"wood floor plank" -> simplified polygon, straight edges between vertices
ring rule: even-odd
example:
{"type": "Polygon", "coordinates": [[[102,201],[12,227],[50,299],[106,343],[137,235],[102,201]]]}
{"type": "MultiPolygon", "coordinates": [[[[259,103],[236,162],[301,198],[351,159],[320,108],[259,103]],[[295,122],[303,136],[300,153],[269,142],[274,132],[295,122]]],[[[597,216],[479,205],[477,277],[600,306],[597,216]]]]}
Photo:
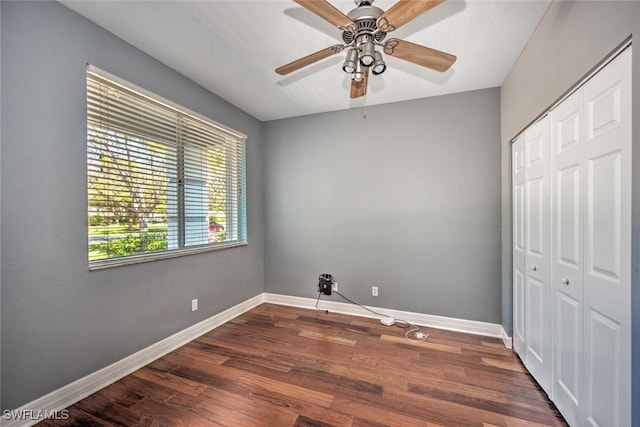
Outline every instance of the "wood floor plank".
{"type": "Polygon", "coordinates": [[[175,405],[172,405],[166,402],[159,402],[150,398],[142,401],[133,406],[131,409],[141,416],[151,421],[164,426],[187,427],[212,426],[219,425],[215,420],[205,418],[200,415],[194,414],[175,405]]]}
{"type": "Polygon", "coordinates": [[[565,422],[513,352],[505,348],[500,339],[429,328],[420,328],[429,335],[428,341],[416,343],[405,339],[405,328],[382,326],[378,320],[335,313],[269,304],[262,304],[129,375],[69,408],[70,420],[49,420],[41,426],[102,426],[123,425],[140,427],[181,426],[222,426],[226,427],[299,426],[380,427],[390,426],[455,427],[472,426],[501,427],[566,426],[565,422]]]}
{"type": "MultiPolygon", "coordinates": [[[[153,398],[159,401],[163,401],[173,396],[176,392],[175,390],[163,384],[153,383],[132,375],[128,375],[117,382],[127,389],[147,397],[153,398]]],[[[99,392],[102,393],[103,389],[99,392]]]]}
{"type": "Polygon", "coordinates": [[[111,424],[119,426],[131,426],[136,424],[140,421],[141,417],[134,412],[130,407],[128,408],[121,406],[113,402],[102,394],[96,393],[78,402],[77,407],[83,411],[111,424]]]}
{"type": "Polygon", "coordinates": [[[532,420],[542,425],[553,425],[554,421],[554,417],[545,411],[539,411],[536,407],[515,405],[505,401],[495,398],[491,399],[478,397],[451,391],[440,387],[430,387],[413,384],[408,387],[409,392],[451,403],[462,405],[466,407],[474,408],[511,417],[532,420]]]}
{"type": "Polygon", "coordinates": [[[334,401],[331,408],[339,411],[352,414],[359,419],[361,423],[367,422],[369,423],[387,425],[409,427],[424,427],[428,422],[427,420],[413,417],[408,414],[404,414],[400,412],[396,412],[385,405],[381,405],[374,403],[360,400],[345,398],[341,398],[334,401]]]}
{"type": "Polygon", "coordinates": [[[140,391],[126,387],[121,380],[108,386],[100,391],[100,394],[106,399],[122,407],[128,408],[146,397],[140,391]]]}
{"type": "Polygon", "coordinates": [[[280,408],[266,407],[253,404],[242,397],[235,394],[221,390],[208,388],[203,397],[197,397],[180,394],[171,398],[167,403],[181,407],[182,409],[195,415],[225,427],[251,427],[259,425],[272,426],[290,426],[296,418],[298,414],[285,412],[280,408]]]}
{"type": "Polygon", "coordinates": [[[196,381],[186,379],[170,373],[163,372],[147,367],[134,371],[132,375],[141,379],[143,379],[154,384],[158,384],[171,389],[195,396],[201,393],[206,387],[206,386],[196,381]]]}
{"type": "MultiPolygon", "coordinates": [[[[327,410],[327,408],[319,405],[314,401],[303,396],[292,395],[292,394],[285,395],[276,391],[272,388],[266,389],[254,383],[249,387],[244,388],[238,393],[229,393],[241,402],[251,402],[246,404],[251,407],[258,405],[284,410],[291,413],[305,415],[311,418],[325,422],[335,426],[342,426],[347,427],[351,425],[353,417],[334,411],[327,410]]],[[[215,402],[221,389],[208,388],[202,395],[209,398],[215,402]]]]}
{"type": "MultiPolygon", "coordinates": [[[[255,399],[251,393],[244,396],[239,396],[233,393],[227,392],[222,390],[209,388],[205,395],[207,398],[199,407],[213,408],[218,410],[222,407],[249,420],[249,425],[257,425],[263,422],[263,425],[282,426],[291,426],[298,416],[297,411],[291,411],[289,407],[285,406],[275,406],[270,403],[260,399],[255,399]]],[[[226,416],[216,418],[223,421],[230,427],[235,427],[239,423],[226,421],[231,417],[226,416]]]]}
{"type": "Polygon", "coordinates": [[[510,370],[518,372],[526,372],[525,368],[517,364],[511,362],[507,362],[493,358],[482,357],[483,363],[487,365],[510,370]]]}
{"type": "Polygon", "coordinates": [[[168,406],[175,408],[178,408],[201,418],[215,422],[216,418],[216,415],[205,409],[203,410],[199,408],[199,405],[203,403],[206,399],[205,393],[199,396],[195,396],[178,392],[164,402],[168,406]]]}
{"type": "Polygon", "coordinates": [[[314,339],[347,346],[354,347],[357,341],[355,340],[349,339],[335,335],[328,335],[320,332],[302,331],[299,336],[306,338],[314,339]]]}
{"type": "MultiPolygon", "coordinates": [[[[232,407],[238,406],[240,411],[245,411],[249,408],[258,408],[266,414],[263,418],[270,419],[271,412],[280,411],[290,414],[294,414],[294,419],[298,415],[304,415],[310,418],[336,426],[347,427],[352,424],[353,417],[339,413],[335,411],[329,411],[325,406],[320,406],[313,402],[293,396],[287,396],[280,393],[258,387],[253,387],[242,396],[232,393],[227,394],[233,400],[232,407]]],[[[210,388],[203,394],[212,402],[220,402],[219,394],[225,392],[217,389],[210,388]]],[[[284,423],[280,425],[292,425],[284,423]]]]}
{"type": "Polygon", "coordinates": [[[245,373],[239,380],[240,383],[250,386],[255,386],[263,388],[269,391],[277,392],[281,394],[305,400],[321,406],[328,407],[331,403],[333,399],[333,395],[294,385],[249,373],[245,373]]]}
{"type": "MultiPolygon", "coordinates": [[[[179,358],[186,357],[201,361],[198,363],[204,363],[216,365],[220,365],[230,358],[215,352],[208,351],[191,343],[182,347],[162,358],[172,360],[175,358],[179,358]]],[[[179,359],[176,364],[183,364],[179,359]]]]}
{"type": "Polygon", "coordinates": [[[106,421],[85,412],[76,406],[68,407],[69,417],[67,420],[47,420],[38,424],[38,426],[49,426],[53,425],[55,426],[78,427],[110,427],[113,425],[107,421],[106,421]]]}
{"type": "Polygon", "coordinates": [[[205,370],[198,367],[186,366],[181,366],[173,372],[176,375],[189,380],[198,381],[208,387],[218,388],[229,391],[235,392],[241,394],[245,392],[245,387],[238,380],[243,376],[244,372],[232,368],[220,366],[215,372],[210,368],[205,370]]]}
{"type": "Polygon", "coordinates": [[[407,341],[403,334],[395,336],[385,334],[381,336],[381,340],[385,341],[418,347],[421,348],[435,350],[443,352],[457,354],[461,354],[462,350],[458,346],[454,346],[445,344],[440,344],[429,340],[421,342],[417,342],[407,341]]]}

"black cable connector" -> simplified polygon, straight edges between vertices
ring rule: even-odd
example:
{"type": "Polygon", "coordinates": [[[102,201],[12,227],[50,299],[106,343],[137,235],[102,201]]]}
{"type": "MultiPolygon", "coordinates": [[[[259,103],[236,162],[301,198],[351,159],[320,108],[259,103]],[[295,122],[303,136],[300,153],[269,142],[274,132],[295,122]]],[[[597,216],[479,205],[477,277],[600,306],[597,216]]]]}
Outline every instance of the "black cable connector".
{"type": "Polygon", "coordinates": [[[320,311],[324,311],[327,314],[329,314],[329,311],[324,309],[320,309],[318,306],[319,300],[322,293],[323,292],[319,292],[318,295],[316,302],[316,309],[320,311]]]}

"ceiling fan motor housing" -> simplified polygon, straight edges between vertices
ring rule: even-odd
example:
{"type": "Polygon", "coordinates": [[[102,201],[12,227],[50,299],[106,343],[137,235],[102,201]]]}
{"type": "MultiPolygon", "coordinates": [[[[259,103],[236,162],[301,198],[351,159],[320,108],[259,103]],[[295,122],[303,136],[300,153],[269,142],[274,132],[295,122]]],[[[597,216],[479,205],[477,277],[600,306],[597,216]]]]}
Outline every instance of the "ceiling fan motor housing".
{"type": "MultiPolygon", "coordinates": [[[[385,12],[381,9],[371,5],[370,2],[362,1],[358,7],[350,11],[347,15],[357,26],[355,30],[351,31],[349,30],[343,31],[342,37],[345,44],[350,45],[356,41],[358,37],[363,34],[367,34],[371,35],[377,28],[376,20],[385,12]]],[[[386,36],[386,32],[380,31],[371,36],[377,42],[381,42],[386,36]]]]}

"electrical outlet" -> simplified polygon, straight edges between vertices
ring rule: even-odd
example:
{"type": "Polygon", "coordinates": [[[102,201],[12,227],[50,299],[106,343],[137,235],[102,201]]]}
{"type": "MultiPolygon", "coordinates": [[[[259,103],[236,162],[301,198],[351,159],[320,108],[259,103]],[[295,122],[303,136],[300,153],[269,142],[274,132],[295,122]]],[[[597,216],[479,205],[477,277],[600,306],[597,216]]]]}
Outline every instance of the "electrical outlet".
{"type": "Polygon", "coordinates": [[[338,282],[333,282],[331,285],[331,290],[334,292],[338,292],[338,282]]]}
{"type": "Polygon", "coordinates": [[[378,287],[376,286],[372,286],[371,291],[372,289],[372,296],[377,297],[378,295],[378,287]]]}
{"type": "Polygon", "coordinates": [[[191,311],[197,311],[198,309],[198,299],[196,298],[197,299],[192,299],[191,304],[191,311]]]}

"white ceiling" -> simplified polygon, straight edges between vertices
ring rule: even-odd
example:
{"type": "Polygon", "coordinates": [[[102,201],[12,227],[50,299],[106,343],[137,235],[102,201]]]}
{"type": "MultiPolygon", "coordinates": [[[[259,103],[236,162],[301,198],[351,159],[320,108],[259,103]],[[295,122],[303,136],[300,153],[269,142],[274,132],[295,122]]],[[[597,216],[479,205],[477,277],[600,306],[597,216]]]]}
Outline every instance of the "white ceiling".
{"type": "MultiPolygon", "coordinates": [[[[176,1],[87,1],[60,0],[63,4],[262,121],[329,111],[400,101],[485,88],[500,86],[549,5],[550,0],[450,0],[429,11],[387,36],[404,39],[456,55],[458,60],[446,73],[440,73],[385,55],[388,68],[384,74],[370,77],[368,95],[355,101],[349,98],[350,78],[340,69],[345,53],[338,54],[286,76],[276,75],[274,69],[308,54],[341,42],[341,31],[290,0],[176,1]]],[[[353,0],[336,0],[331,2],[345,14],[355,7],[353,0]]],[[[374,5],[386,11],[396,0],[376,0],[374,5]]]]}

